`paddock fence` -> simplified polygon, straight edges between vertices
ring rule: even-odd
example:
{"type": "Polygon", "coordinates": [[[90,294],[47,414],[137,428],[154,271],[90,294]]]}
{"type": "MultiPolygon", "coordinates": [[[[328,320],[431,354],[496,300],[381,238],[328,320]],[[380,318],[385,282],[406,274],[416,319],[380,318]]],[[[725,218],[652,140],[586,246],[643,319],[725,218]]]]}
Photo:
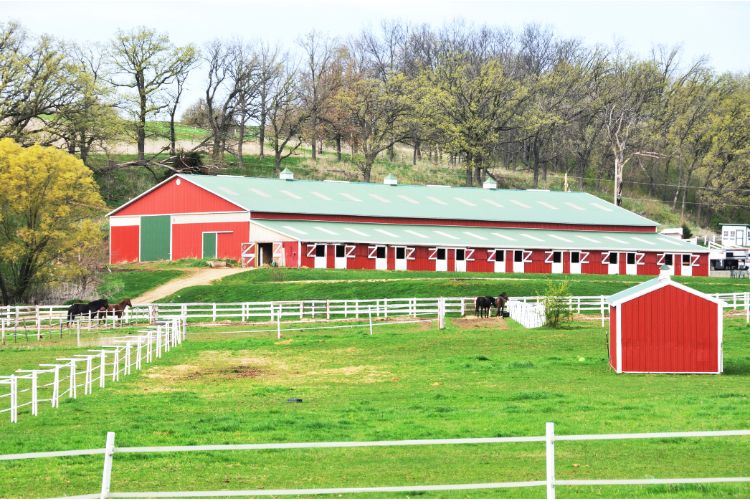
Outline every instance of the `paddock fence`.
{"type": "MultiPolygon", "coordinates": [[[[356,319],[365,318],[374,312],[377,319],[401,316],[438,316],[442,306],[443,314],[464,316],[473,312],[475,297],[438,297],[434,298],[403,298],[312,300],[212,303],[160,303],[137,305],[125,310],[122,318],[110,316],[99,319],[83,315],[80,328],[89,329],[152,323],[161,316],[182,316],[189,322],[201,322],[212,323],[230,321],[237,321],[245,323],[275,321],[278,314],[283,321],[356,319]]],[[[4,342],[11,337],[15,340],[20,336],[41,338],[46,333],[67,328],[66,317],[68,305],[46,305],[42,306],[0,306],[0,341],[4,342]]],[[[603,324],[608,319],[609,309],[606,295],[574,296],[566,298],[571,311],[585,319],[600,320],[603,324]]],[[[745,312],[746,322],[750,323],[750,292],[734,292],[709,294],[725,302],[725,310],[745,312]]],[[[541,296],[512,297],[512,301],[527,304],[541,304],[545,298],[541,296]]]]}
{"type": "Polygon", "coordinates": [[[93,394],[94,387],[105,388],[107,381],[117,382],[121,376],[125,376],[141,369],[143,365],[154,361],[184,341],[186,337],[186,323],[182,318],[173,317],[160,320],[133,336],[109,338],[107,344],[94,349],[89,349],[86,354],[77,354],[68,358],[57,358],[54,363],[42,364],[37,369],[17,370],[14,374],[0,377],[0,386],[8,387],[8,392],[0,395],[0,414],[8,412],[11,423],[18,423],[19,412],[26,411],[32,416],[37,416],[41,408],[58,408],[61,400],[68,398],[77,399],[81,392],[85,395],[93,394]]]}
{"type": "Polygon", "coordinates": [[[558,442],[624,440],[658,440],[661,445],[665,440],[711,438],[733,438],[744,439],[750,436],[750,430],[738,430],[609,434],[555,435],[554,423],[547,422],[544,435],[511,437],[431,439],[380,441],[270,443],[266,444],[230,444],[174,446],[117,447],[115,443],[116,436],[114,432],[107,432],[104,448],[11,454],[0,455],[0,461],[10,461],[97,455],[104,456],[100,492],[82,495],[74,498],[169,498],[290,496],[343,495],[374,493],[419,492],[475,490],[490,490],[512,488],[546,488],[546,499],[553,500],[557,497],[556,487],[577,486],[619,486],[742,483],[750,483],[750,477],[742,476],[720,477],[597,479],[556,479],[555,447],[558,442]],[[112,491],[112,472],[115,455],[208,452],[344,448],[391,447],[509,444],[515,443],[545,443],[545,474],[541,479],[512,482],[491,482],[483,483],[313,488],[285,489],[179,491],[124,492],[112,491]]]}

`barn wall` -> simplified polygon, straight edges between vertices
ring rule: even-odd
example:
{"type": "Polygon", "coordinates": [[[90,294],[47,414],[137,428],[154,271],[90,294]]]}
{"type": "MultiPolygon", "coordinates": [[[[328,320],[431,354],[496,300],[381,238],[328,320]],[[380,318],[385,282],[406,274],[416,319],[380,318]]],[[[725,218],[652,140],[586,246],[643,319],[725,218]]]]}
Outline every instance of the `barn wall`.
{"type": "Polygon", "coordinates": [[[656,226],[593,225],[525,222],[438,219],[430,219],[399,217],[379,217],[307,214],[256,212],[252,212],[252,219],[283,220],[305,220],[335,222],[399,224],[434,225],[441,225],[475,227],[510,228],[548,229],[553,230],[579,230],[602,231],[636,232],[656,233],[656,226]]]}
{"type": "Polygon", "coordinates": [[[624,372],[718,372],[718,344],[717,305],[698,296],[679,289],[673,286],[667,286],[650,293],[621,304],[622,368],[624,372]]]}
{"type": "Polygon", "coordinates": [[[147,215],[216,212],[244,212],[245,210],[183,179],[179,185],[175,184],[178,179],[173,179],[169,182],[164,184],[116,212],[116,216],[135,215],[147,215]]]}
{"type": "Polygon", "coordinates": [[[139,239],[140,226],[114,226],[110,228],[110,263],[114,264],[118,263],[135,262],[139,262],[139,250],[140,246],[139,239]]]}
{"type": "Polygon", "coordinates": [[[428,247],[415,247],[415,252],[414,254],[415,260],[407,262],[407,269],[415,271],[435,271],[435,261],[429,260],[430,252],[428,247]]]}
{"type": "Polygon", "coordinates": [[[657,253],[653,252],[646,252],[643,260],[644,264],[638,267],[638,275],[658,275],[660,271],[659,267],[660,267],[657,263],[658,258],[657,253]]]}
{"type": "Polygon", "coordinates": [[[494,261],[488,261],[489,251],[488,249],[476,249],[473,256],[474,260],[467,262],[467,272],[494,272],[494,261]]]}
{"type": "Polygon", "coordinates": [[[547,254],[545,250],[533,250],[530,258],[531,262],[525,264],[524,271],[526,273],[551,273],[551,264],[544,263],[547,257],[547,254]]]}
{"type": "Polygon", "coordinates": [[[607,265],[602,263],[603,256],[603,252],[597,251],[590,251],[588,258],[588,263],[583,263],[581,266],[581,272],[584,274],[608,274],[608,269],[607,265]]]}
{"type": "Polygon", "coordinates": [[[709,276],[709,261],[708,254],[700,254],[698,261],[698,265],[693,268],[693,276],[709,276]]]}
{"type": "Polygon", "coordinates": [[[172,224],[172,260],[191,258],[202,258],[202,233],[207,232],[223,232],[217,235],[217,258],[240,260],[241,256],[241,244],[247,242],[249,238],[249,227],[247,223],[236,222],[232,223],[209,223],[187,224],[172,224]]]}

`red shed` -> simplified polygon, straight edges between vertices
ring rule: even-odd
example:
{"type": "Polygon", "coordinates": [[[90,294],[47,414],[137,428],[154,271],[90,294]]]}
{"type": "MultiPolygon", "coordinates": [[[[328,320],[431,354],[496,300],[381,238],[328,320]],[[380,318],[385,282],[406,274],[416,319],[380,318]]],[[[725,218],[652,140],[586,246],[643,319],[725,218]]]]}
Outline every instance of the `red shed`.
{"type": "Polygon", "coordinates": [[[717,374],[723,372],[722,343],[723,319],[723,302],[715,298],[671,280],[667,269],[662,268],[662,275],[609,297],[610,309],[610,325],[609,352],[610,366],[618,373],[672,373],[717,374]]]}

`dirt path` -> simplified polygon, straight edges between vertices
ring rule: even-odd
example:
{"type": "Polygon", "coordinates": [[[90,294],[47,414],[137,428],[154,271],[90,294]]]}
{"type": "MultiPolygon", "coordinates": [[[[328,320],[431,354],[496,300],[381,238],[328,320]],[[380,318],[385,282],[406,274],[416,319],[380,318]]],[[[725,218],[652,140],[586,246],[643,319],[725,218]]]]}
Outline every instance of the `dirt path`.
{"type": "Polygon", "coordinates": [[[153,303],[163,298],[173,294],[182,289],[191,286],[206,285],[216,280],[235,274],[247,271],[249,270],[245,268],[232,268],[212,269],[209,268],[205,269],[191,269],[186,271],[186,275],[172,280],[145,293],[131,300],[135,304],[144,304],[153,303]]]}

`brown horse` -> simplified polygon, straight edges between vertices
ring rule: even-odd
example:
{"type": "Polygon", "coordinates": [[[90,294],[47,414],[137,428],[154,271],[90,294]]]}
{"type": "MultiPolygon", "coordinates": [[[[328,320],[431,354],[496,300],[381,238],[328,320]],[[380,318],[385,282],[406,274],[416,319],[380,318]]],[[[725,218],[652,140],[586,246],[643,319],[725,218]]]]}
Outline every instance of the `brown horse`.
{"type": "Polygon", "coordinates": [[[496,305],[497,309],[496,316],[501,317],[505,311],[505,306],[509,299],[507,293],[502,292],[496,300],[496,305]]]}
{"type": "Polygon", "coordinates": [[[130,299],[125,299],[119,303],[100,308],[98,316],[100,319],[109,316],[115,316],[119,319],[121,319],[126,308],[132,306],[130,299]]]}

